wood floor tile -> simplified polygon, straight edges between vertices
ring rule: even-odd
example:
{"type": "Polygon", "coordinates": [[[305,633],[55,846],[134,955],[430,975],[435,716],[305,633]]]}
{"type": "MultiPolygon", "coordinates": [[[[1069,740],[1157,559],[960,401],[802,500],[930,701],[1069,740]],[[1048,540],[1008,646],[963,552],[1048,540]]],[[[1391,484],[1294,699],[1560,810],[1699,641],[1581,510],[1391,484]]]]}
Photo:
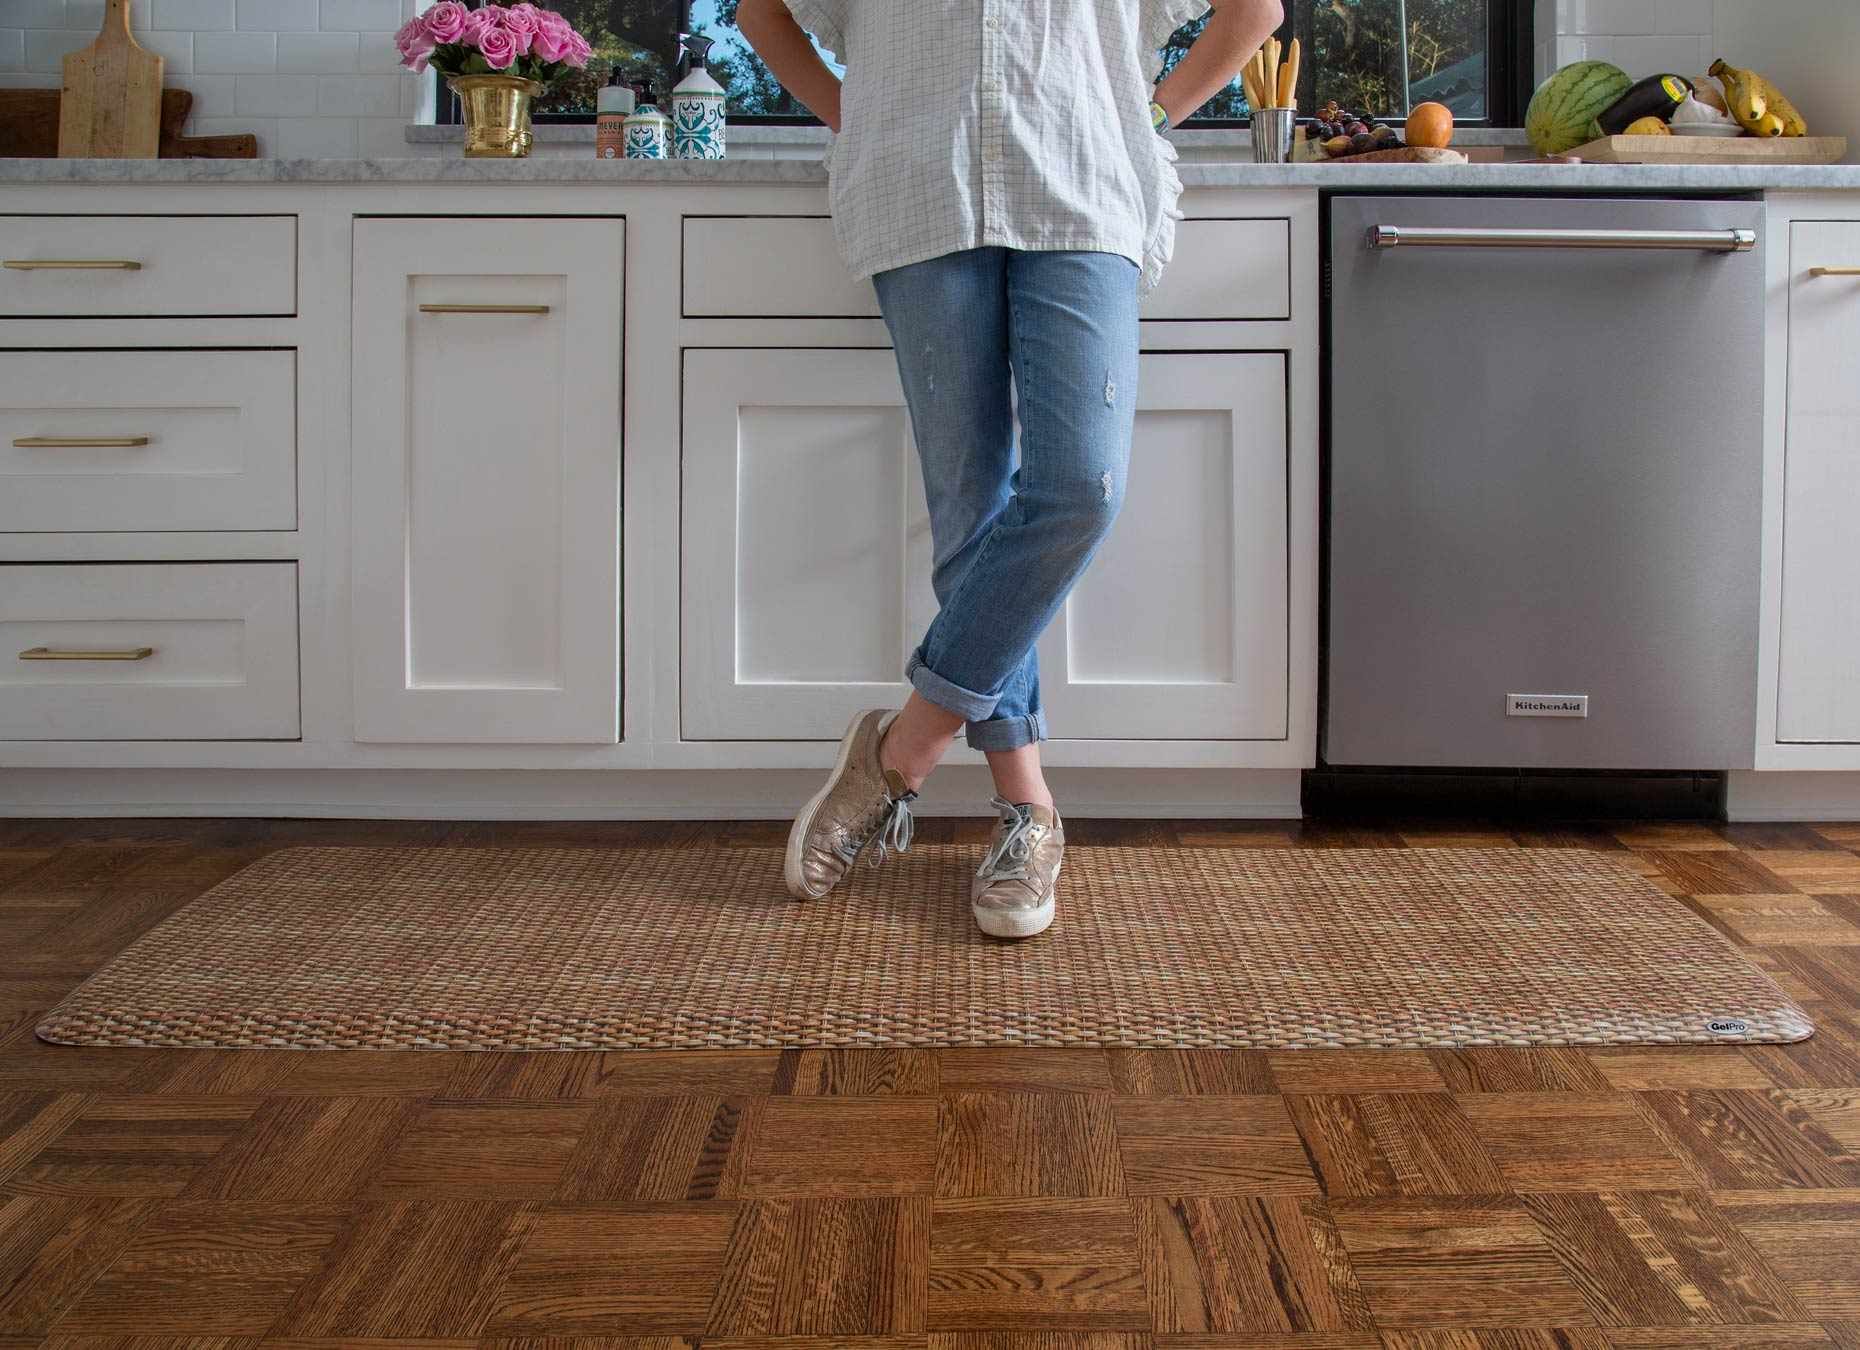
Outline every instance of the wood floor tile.
{"type": "Polygon", "coordinates": [[[1760,1067],[1778,1085],[1789,1088],[1835,1087],[1860,1084],[1860,1026],[1828,1014],[1824,1009],[1810,1008],[1816,1023],[1816,1034],[1807,1040],[1785,1045],[1747,1045],[1740,1048],[1742,1054],[1760,1067]]]}
{"type": "Polygon", "coordinates": [[[0,1091],[51,1092],[81,1092],[129,1094],[145,1091],[171,1074],[174,1065],[171,1052],[161,1050],[53,1045],[37,1039],[30,1020],[16,1027],[0,1048],[0,1091]]]}
{"type": "Polygon", "coordinates": [[[1150,1322],[1130,1202],[1111,1198],[971,1199],[936,1200],[931,1219],[928,1326],[938,1330],[968,1327],[1019,1328],[1147,1328],[1150,1322]]]}
{"type": "Polygon", "coordinates": [[[1719,824],[1715,828],[1726,840],[1746,851],[1781,850],[1821,850],[1840,851],[1843,846],[1828,837],[1813,825],[1778,822],[1734,822],[1719,824]]]}
{"type": "Polygon", "coordinates": [[[1699,1327],[1630,1328],[1609,1330],[1606,1344],[1613,1350],[1807,1350],[1839,1348],[1842,1343],[1831,1338],[1826,1327],[1812,1322],[1784,1325],[1703,1328],[1699,1327]]]}
{"type": "Polygon", "coordinates": [[[709,1096],[613,1096],[599,1101],[562,1176],[556,1193],[558,1201],[577,1204],[626,1200],[704,1200],[739,1197],[746,1163],[748,1119],[756,1099],[709,1096]]]}
{"type": "Polygon", "coordinates": [[[1781,1192],[1725,1192],[1714,1196],[1714,1202],[1743,1234],[1748,1237],[1813,1318],[1860,1320],[1860,1190],[1781,1192]]]}
{"type": "Polygon", "coordinates": [[[48,1331],[57,1318],[93,1283],[156,1212],[157,1202],[91,1197],[0,1195],[0,1334],[37,1336],[48,1331]]]}
{"type": "Polygon", "coordinates": [[[1593,1325],[1579,1291],[1570,1282],[1543,1235],[1519,1202],[1510,1198],[1338,1198],[1329,1202],[1341,1238],[1379,1328],[1478,1326],[1531,1327],[1581,1327],[1593,1325]]]}
{"type": "Polygon", "coordinates": [[[1635,850],[1734,851],[1737,847],[1716,827],[1708,824],[1691,822],[1662,822],[1654,821],[1628,824],[1615,827],[1610,831],[1621,844],[1635,850]]]}
{"type": "Polygon", "coordinates": [[[1274,1051],[1267,1054],[1278,1089],[1284,1093],[1327,1093],[1334,1094],[1443,1091],[1447,1085],[1435,1063],[1425,1051],[1274,1051]]]}
{"type": "Polygon", "coordinates": [[[369,1207],[270,1329],[278,1335],[348,1339],[364,1337],[426,1338],[475,1335],[484,1328],[526,1239],[529,1214],[518,1201],[422,1201],[391,1203],[369,1207]]]}
{"type": "Polygon", "coordinates": [[[799,1096],[909,1096],[936,1095],[939,1085],[938,1065],[933,1051],[907,1049],[809,1049],[784,1052],[774,1091],[799,1096]]]}
{"type": "Polygon", "coordinates": [[[1061,1092],[953,1092],[942,1097],[939,1123],[934,1192],[940,1197],[1122,1196],[1125,1192],[1124,1168],[1120,1160],[1110,1098],[1103,1095],[1061,1092]]]}
{"type": "Polygon", "coordinates": [[[1545,1234],[1598,1324],[1611,1327],[1806,1321],[1809,1316],[1750,1243],[1702,1192],[1618,1192],[1597,1194],[1544,1193],[1523,1197],[1523,1203],[1545,1234]]]}
{"type": "Polygon", "coordinates": [[[1714,1188],[1763,1190],[1797,1187],[1860,1187],[1860,1158],[1847,1153],[1800,1104],[1782,1092],[1722,1091],[1666,1091],[1641,1094],[1639,1099],[1653,1121],[1714,1188]]]}
{"type": "Polygon", "coordinates": [[[1513,1189],[1523,1191],[1685,1188],[1699,1184],[1699,1174],[1642,1115],[1632,1095],[1559,1093],[1461,1096],[1457,1102],[1513,1189]]]}
{"type": "Polygon", "coordinates": [[[1199,1333],[1157,1334],[1151,1342],[1157,1350],[1382,1350],[1385,1342],[1372,1332],[1294,1333],[1254,1333],[1245,1334],[1199,1333]]]}
{"type": "Polygon", "coordinates": [[[299,1287],[315,1272],[350,1220],[347,1210],[320,1206],[258,1207],[239,1205],[182,1203],[168,1205],[142,1226],[110,1265],[56,1323],[59,1333],[183,1333],[191,1335],[260,1335],[277,1319],[299,1287]]]}
{"type": "Polygon", "coordinates": [[[1860,1350],[1860,1320],[1842,1320],[1824,1320],[1822,1327],[1838,1350],[1860,1350]]]}
{"type": "MultiPolygon", "coordinates": [[[[1860,930],[1808,894],[1790,894],[1694,895],[1694,900],[1712,912],[1737,939],[1755,945],[1800,944],[1823,945],[1860,945],[1860,930]]],[[[1852,858],[1853,863],[1860,864],[1860,858],[1852,858]]]]}
{"type": "Polygon", "coordinates": [[[370,1185],[405,1128],[418,1116],[418,1103],[394,1097],[319,1097],[289,1096],[267,1099],[235,1135],[194,1173],[185,1193],[191,1199],[281,1202],[291,1200],[335,1202],[359,1198],[370,1185]]]}
{"type": "Polygon", "coordinates": [[[1106,1052],[1100,1049],[948,1049],[936,1051],[940,1088],[945,1093],[999,1091],[1024,1092],[1047,1091],[1076,1092],[1110,1092],[1113,1086],[1106,1052]]]}
{"type": "Polygon", "coordinates": [[[766,1094],[773,1090],[782,1052],[770,1051],[716,1051],[692,1052],[636,1051],[609,1052],[602,1055],[602,1092],[658,1096],[684,1094],[711,1094],[734,1096],[766,1094]]]}
{"type": "Polygon", "coordinates": [[[1494,1194],[1509,1190],[1506,1179],[1452,1096],[1442,1093],[1350,1095],[1301,1094],[1285,1100],[1325,1194],[1334,1196],[1494,1194]]]}
{"type": "Polygon", "coordinates": [[[483,1198],[491,1196],[544,1199],[553,1194],[593,1109],[593,1104],[508,1102],[422,1102],[399,1134],[371,1182],[372,1191],[385,1198],[483,1198]]]}
{"type": "Polygon", "coordinates": [[[1368,1330],[1373,1324],[1366,1300],[1328,1210],[1317,1199],[1292,1196],[1191,1196],[1151,1198],[1134,1202],[1155,1328],[1158,1332],[1307,1333],[1368,1330]]]}
{"type": "Polygon", "coordinates": [[[1759,865],[1784,879],[1794,890],[1810,894],[1821,893],[1851,894],[1860,893],[1860,855],[1844,850],[1771,850],[1753,851],[1749,856],[1759,865]]]}
{"type": "Polygon", "coordinates": [[[1316,1194],[1320,1187],[1283,1098],[1273,1096],[1230,1097],[1122,1097],[1114,1099],[1117,1146],[1129,1195],[1283,1194],[1316,1194]]]}
{"type": "Polygon", "coordinates": [[[311,1052],[279,1050],[256,1051],[244,1049],[219,1051],[203,1050],[176,1050],[167,1052],[167,1072],[156,1081],[146,1081],[146,1091],[155,1095],[198,1096],[218,1095],[260,1097],[283,1091],[285,1084],[311,1052]]]}
{"type": "Polygon", "coordinates": [[[1620,1090],[1721,1088],[1762,1089],[1775,1086],[1768,1074],[1736,1046],[1671,1046],[1667,1047],[1613,1047],[1589,1052],[1589,1059],[1609,1087],[1620,1090]]]}
{"type": "Polygon", "coordinates": [[[46,1194],[89,1194],[128,1197],[181,1195],[201,1169],[242,1130],[261,1103],[247,1098],[122,1097],[93,1099],[61,1133],[13,1171],[7,1184],[16,1191],[46,1194]]]}
{"type": "Polygon", "coordinates": [[[865,1197],[931,1193],[937,1176],[939,1143],[938,1102],[933,1098],[771,1097],[759,1103],[749,1120],[741,1187],[744,1197],[763,1198],[803,1195],[865,1197]]]}
{"type": "Polygon", "coordinates": [[[1609,1343],[1602,1331],[1590,1328],[1464,1328],[1452,1329],[1389,1331],[1381,1339],[1382,1350],[1608,1350],[1609,1343]]]}
{"type": "Polygon", "coordinates": [[[1832,1089],[1803,1089],[1787,1090],[1779,1094],[1781,1099],[1802,1110],[1851,1156],[1860,1158],[1860,1087],[1832,1089]]]}
{"type": "Polygon", "coordinates": [[[529,1215],[511,1272],[496,1292],[486,1334],[493,1337],[592,1336],[702,1332],[708,1320],[739,1209],[728,1201],[535,1208],[529,1215]]]}
{"type": "MultiPolygon", "coordinates": [[[[457,1068],[456,1056],[440,1052],[418,1051],[317,1051],[292,1054],[292,1069],[272,1091],[285,1094],[430,1096],[440,1091],[457,1068]]],[[[292,1053],[265,1051],[264,1055],[292,1053]]]]}
{"type": "Polygon", "coordinates": [[[1587,1055],[1577,1047],[1474,1047],[1433,1050],[1426,1052],[1450,1090],[1459,1093],[1574,1091],[1578,1092],[1605,1090],[1609,1085],[1587,1055]]]}
{"type": "Polygon", "coordinates": [[[597,1052],[491,1053],[458,1054],[457,1064],[437,1095],[442,1098],[481,1099],[572,1100],[601,1092],[604,1075],[603,1055],[597,1052]]]}
{"type": "Polygon", "coordinates": [[[84,1112],[92,1099],[80,1093],[54,1093],[0,1092],[0,1184],[4,1184],[12,1175],[70,1128],[84,1112]]]}
{"type": "Polygon", "coordinates": [[[1161,1049],[1111,1049],[1106,1052],[1114,1091],[1120,1095],[1171,1096],[1268,1094],[1277,1090],[1265,1052],[1255,1050],[1161,1049]]]}
{"type": "Polygon", "coordinates": [[[878,1199],[757,1200],[746,1204],[730,1243],[726,1265],[707,1321],[712,1336],[873,1335],[925,1331],[929,1268],[930,1201],[925,1197],[893,1197],[878,1199]]]}
{"type": "Polygon", "coordinates": [[[1687,850],[1640,850],[1640,856],[1648,860],[1683,892],[1690,895],[1769,894],[1788,892],[1795,889],[1774,873],[1756,863],[1746,853],[1687,850]]]}
{"type": "MultiPolygon", "coordinates": [[[[1016,1332],[1010,1331],[951,1331],[931,1333],[927,1338],[927,1350],[1152,1350],[1152,1338],[1144,1333],[1101,1331],[1016,1332]]],[[[768,1346],[758,1350],[784,1350],[784,1347],[768,1346]]],[[[714,1341],[706,1341],[706,1350],[720,1344],[714,1341]]],[[[882,1346],[872,1346],[869,1350],[889,1350],[882,1346]]],[[[860,1350],[857,1346],[845,1350],[860,1350]]]]}

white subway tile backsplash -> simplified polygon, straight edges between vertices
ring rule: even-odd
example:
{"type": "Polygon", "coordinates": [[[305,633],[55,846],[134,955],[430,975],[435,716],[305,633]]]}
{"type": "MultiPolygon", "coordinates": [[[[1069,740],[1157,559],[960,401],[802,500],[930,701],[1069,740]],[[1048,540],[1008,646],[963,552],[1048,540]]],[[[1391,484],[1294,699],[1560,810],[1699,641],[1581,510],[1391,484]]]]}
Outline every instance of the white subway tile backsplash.
{"type": "MultiPolygon", "coordinates": [[[[94,33],[100,29],[105,10],[105,0],[65,0],[65,14],[61,26],[68,29],[88,29],[94,33]]],[[[149,15],[145,6],[133,6],[131,15],[132,29],[139,34],[147,25],[149,15]]]]}
{"type": "Polygon", "coordinates": [[[151,0],[151,7],[145,11],[148,15],[148,26],[152,29],[194,32],[232,29],[234,25],[234,0],[151,0]]]}
{"type": "Polygon", "coordinates": [[[1698,36],[1630,36],[1602,35],[1585,38],[1587,58],[1612,62],[1637,79],[1646,75],[1667,72],[1688,75],[1701,71],[1710,39],[1698,36]]]}
{"type": "Polygon", "coordinates": [[[358,35],[351,33],[280,33],[277,38],[277,68],[280,73],[305,74],[346,74],[356,71],[358,35]]]}
{"type": "Polygon", "coordinates": [[[402,70],[399,53],[393,41],[393,32],[364,32],[359,35],[359,59],[357,69],[364,74],[393,74],[402,70]]]}
{"type": "Polygon", "coordinates": [[[190,134],[203,136],[250,133],[257,137],[259,154],[262,158],[275,156],[274,144],[277,136],[277,119],[242,116],[195,117],[190,134]]]}
{"type": "Polygon", "coordinates": [[[24,30],[25,69],[36,71],[62,72],[63,57],[88,45],[97,35],[96,30],[24,30]]]}
{"type": "Polygon", "coordinates": [[[331,116],[280,118],[277,123],[275,149],[270,152],[278,158],[353,158],[357,155],[358,135],[357,119],[353,117],[331,116]]]}
{"type": "Polygon", "coordinates": [[[313,116],[317,111],[317,77],[309,75],[242,75],[234,76],[233,111],[238,114],[284,117],[313,116]]]}
{"type": "Polygon", "coordinates": [[[65,0],[8,0],[4,14],[6,26],[21,28],[59,28],[67,26],[65,0]]]}
{"type": "Polygon", "coordinates": [[[174,77],[191,75],[193,68],[193,46],[196,35],[190,31],[149,30],[135,33],[136,41],[146,49],[163,57],[164,62],[163,83],[172,85],[174,77]]]}
{"type": "Polygon", "coordinates": [[[265,74],[276,70],[278,35],[273,33],[243,32],[212,32],[197,35],[194,54],[195,68],[204,73],[231,74],[265,74]]]}
{"type": "Polygon", "coordinates": [[[0,29],[0,71],[15,71],[23,69],[25,62],[25,34],[23,29],[0,29]]]}
{"type": "Polygon", "coordinates": [[[195,72],[186,79],[185,86],[193,95],[191,118],[230,116],[235,111],[233,106],[235,83],[239,77],[228,75],[204,75],[195,72]]]}
{"type": "Polygon", "coordinates": [[[237,0],[236,25],[241,30],[284,32],[315,32],[319,27],[320,19],[319,0],[237,0]]]}
{"type": "Polygon", "coordinates": [[[400,0],[321,0],[320,27],[327,31],[374,31],[398,29],[402,21],[400,0]]]}
{"type": "Polygon", "coordinates": [[[57,72],[22,70],[0,71],[0,88],[13,89],[59,87],[61,83],[61,74],[57,72]]]}
{"type": "Polygon", "coordinates": [[[1658,31],[1666,33],[1689,33],[1705,36],[1712,34],[1714,22],[1713,0],[1658,0],[1658,31]]]}
{"type": "Polygon", "coordinates": [[[400,77],[393,75],[373,75],[369,76],[318,76],[317,112],[327,115],[361,117],[399,115],[401,107],[400,77]]]}
{"type": "Polygon", "coordinates": [[[411,156],[415,151],[406,140],[406,120],[398,114],[391,117],[370,117],[358,119],[358,155],[363,158],[394,158],[411,156]]]}

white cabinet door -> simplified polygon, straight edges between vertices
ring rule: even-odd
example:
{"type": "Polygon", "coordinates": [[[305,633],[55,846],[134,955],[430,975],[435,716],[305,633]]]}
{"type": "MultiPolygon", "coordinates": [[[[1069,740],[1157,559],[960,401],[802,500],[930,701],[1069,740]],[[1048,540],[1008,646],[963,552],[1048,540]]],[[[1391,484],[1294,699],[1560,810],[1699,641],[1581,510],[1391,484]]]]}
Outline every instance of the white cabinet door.
{"type": "Polygon", "coordinates": [[[1283,353],[1147,353],[1141,357],[1136,424],[1124,506],[1108,539],[1040,643],[1041,687],[1049,724],[1056,737],[1095,739],[1279,740],[1288,736],[1287,371],[1283,353]]]}
{"type": "Polygon", "coordinates": [[[682,526],[683,545],[681,722],[683,738],[694,740],[816,740],[837,738],[856,709],[900,705],[909,691],[901,678],[906,657],[936,608],[928,581],[930,541],[908,415],[891,349],[690,349],[684,352],[682,526]]]}
{"type": "Polygon", "coordinates": [[[1860,563],[1856,563],[1855,528],[1860,519],[1860,275],[1832,272],[1816,275],[1813,268],[1860,268],[1860,222],[1797,222],[1791,234],[1781,625],[1776,739],[1785,742],[1860,743],[1860,563]]]}
{"type": "Polygon", "coordinates": [[[619,730],[619,577],[623,222],[609,219],[360,218],[355,221],[353,313],[353,602],[356,736],[360,741],[614,743],[619,730]]]}
{"type": "MultiPolygon", "coordinates": [[[[837,738],[856,709],[902,703],[904,662],[937,609],[929,583],[931,544],[909,419],[890,349],[688,349],[684,364],[682,729],[685,739],[814,740],[837,738]]],[[[1137,424],[1127,499],[1116,529],[1041,645],[1042,689],[1055,737],[1091,739],[1281,740],[1287,735],[1286,372],[1282,354],[1153,353],[1142,356],[1137,424]]]]}

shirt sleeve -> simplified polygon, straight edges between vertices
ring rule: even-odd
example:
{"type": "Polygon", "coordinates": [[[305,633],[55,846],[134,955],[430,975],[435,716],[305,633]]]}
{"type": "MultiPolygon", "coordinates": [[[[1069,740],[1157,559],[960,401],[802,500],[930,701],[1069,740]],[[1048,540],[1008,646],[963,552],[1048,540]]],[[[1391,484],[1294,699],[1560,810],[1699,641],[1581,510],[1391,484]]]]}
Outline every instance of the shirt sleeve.
{"type": "Polygon", "coordinates": [[[849,23],[853,0],[784,0],[791,14],[798,24],[815,38],[819,45],[830,51],[844,64],[846,57],[846,29],[849,23]]]}
{"type": "Polygon", "coordinates": [[[1210,12],[1210,0],[1140,0],[1138,34],[1146,82],[1153,87],[1162,74],[1161,50],[1176,31],[1185,24],[1210,12]]]}

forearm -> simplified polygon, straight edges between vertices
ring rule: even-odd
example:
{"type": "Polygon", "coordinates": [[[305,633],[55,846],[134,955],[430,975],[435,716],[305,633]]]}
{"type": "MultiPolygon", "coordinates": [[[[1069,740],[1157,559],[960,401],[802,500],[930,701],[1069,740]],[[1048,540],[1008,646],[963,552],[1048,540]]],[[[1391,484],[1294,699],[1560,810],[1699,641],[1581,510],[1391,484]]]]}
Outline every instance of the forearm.
{"type": "Polygon", "coordinates": [[[738,30],[781,85],[837,134],[840,126],[840,81],[822,60],[805,32],[795,21],[783,0],[741,0],[737,16],[738,30]]]}
{"type": "Polygon", "coordinates": [[[1199,109],[1210,98],[1229,84],[1284,19],[1280,0],[1218,0],[1206,26],[1174,69],[1160,82],[1151,97],[1165,108],[1172,126],[1178,124],[1199,109]]]}

